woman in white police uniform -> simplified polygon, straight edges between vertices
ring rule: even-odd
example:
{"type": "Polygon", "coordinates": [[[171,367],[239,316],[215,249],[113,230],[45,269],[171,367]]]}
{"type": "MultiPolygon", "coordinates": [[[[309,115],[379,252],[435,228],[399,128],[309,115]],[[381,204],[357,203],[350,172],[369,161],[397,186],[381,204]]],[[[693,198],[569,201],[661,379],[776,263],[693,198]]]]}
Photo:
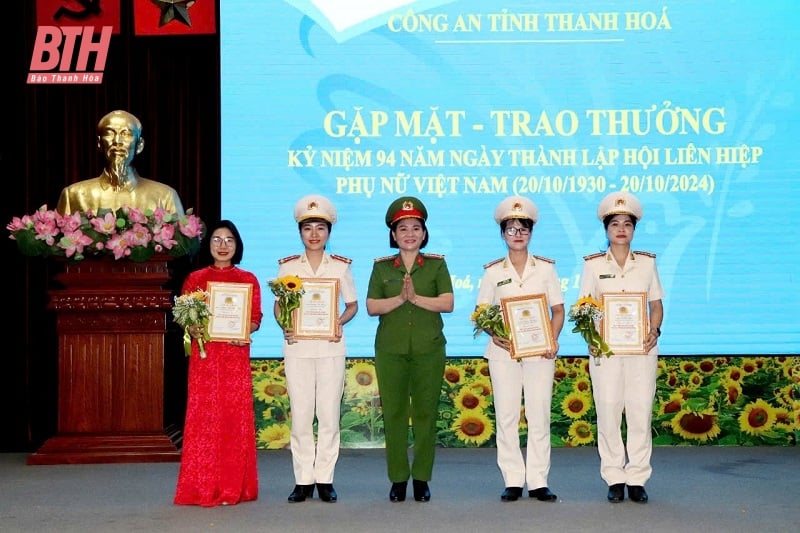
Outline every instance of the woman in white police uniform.
{"type": "Polygon", "coordinates": [[[532,201],[525,197],[511,196],[500,202],[495,211],[495,220],[500,226],[500,233],[508,249],[508,255],[485,265],[476,304],[500,304],[500,298],[544,293],[550,308],[550,323],[555,343],[555,350],[542,356],[514,359],[510,356],[508,340],[493,335],[487,345],[484,356],[488,360],[493,393],[497,432],[497,463],[506,484],[500,500],[507,502],[518,500],[526,483],[531,498],[551,502],[558,498],[548,487],[551,445],[550,438],[550,421],[555,359],[558,349],[557,340],[563,326],[565,314],[559,279],[553,260],[530,254],[528,250],[533,228],[538,219],[538,210],[532,201]],[[528,428],[526,457],[521,453],[519,434],[520,410],[523,394],[528,428]]]}
{"type": "Polygon", "coordinates": [[[596,351],[590,347],[590,373],[597,418],[601,478],[609,485],[607,498],[612,504],[624,500],[624,490],[627,484],[629,499],[639,503],[646,503],[649,499],[644,487],[651,475],[652,430],[651,426],[656,384],[658,351],[657,344],[663,317],[662,290],[654,254],[630,250],[637,223],[643,216],[642,204],[632,195],[626,192],[614,192],[603,198],[598,207],[597,215],[605,227],[608,246],[606,251],[585,257],[580,289],[580,296],[590,295],[599,299],[603,293],[642,292],[647,294],[649,313],[649,326],[644,345],[647,355],[618,355],[595,357],[596,351]],[[627,429],[627,442],[623,443],[621,427],[624,412],[627,429]]]}
{"type": "MultiPolygon", "coordinates": [[[[352,319],[358,308],[356,290],[350,266],[351,260],[325,251],[332,227],[336,223],[337,215],[333,204],[323,196],[309,195],[299,200],[295,207],[294,215],[304,247],[304,253],[279,260],[278,277],[293,275],[303,278],[335,278],[339,280],[340,296],[345,305],[336,325],[336,340],[295,339],[291,331],[284,331],[283,353],[288,392],[290,400],[291,428],[290,444],[296,485],[287,500],[294,503],[313,497],[315,485],[321,500],[336,503],[338,496],[332,484],[340,446],[340,407],[344,388],[346,347],[342,326],[352,319]],[[313,424],[316,415],[318,423],[317,439],[315,444],[313,424]]],[[[274,312],[278,317],[279,309],[276,297],[274,312]]]]}

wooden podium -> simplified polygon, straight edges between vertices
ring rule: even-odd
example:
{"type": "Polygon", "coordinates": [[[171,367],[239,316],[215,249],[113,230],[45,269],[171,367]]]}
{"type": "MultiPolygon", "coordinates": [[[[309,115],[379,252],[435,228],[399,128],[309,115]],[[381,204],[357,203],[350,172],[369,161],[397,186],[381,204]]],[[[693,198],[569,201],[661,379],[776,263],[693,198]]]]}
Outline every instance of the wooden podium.
{"type": "Polygon", "coordinates": [[[29,465],[157,462],[179,461],[180,430],[164,428],[164,354],[167,313],[172,306],[171,292],[163,288],[170,278],[169,255],[157,255],[144,263],[109,257],[89,258],[77,263],[64,262],[62,270],[54,277],[64,289],[51,290],[49,308],[57,312],[58,354],[58,403],[57,434],[45,442],[40,449],[26,458],[29,465]]]}

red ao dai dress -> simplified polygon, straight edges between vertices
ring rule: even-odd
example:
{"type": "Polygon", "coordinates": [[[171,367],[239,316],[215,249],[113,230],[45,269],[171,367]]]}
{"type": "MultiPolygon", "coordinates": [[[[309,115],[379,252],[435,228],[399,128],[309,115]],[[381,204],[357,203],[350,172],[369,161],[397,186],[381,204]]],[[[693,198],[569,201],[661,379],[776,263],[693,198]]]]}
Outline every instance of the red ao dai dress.
{"type": "MultiPolygon", "coordinates": [[[[189,365],[187,407],[185,421],[182,454],[174,503],[180,505],[198,505],[206,507],[236,504],[242,502],[256,500],[258,495],[258,481],[256,455],[255,422],[250,361],[250,345],[236,346],[226,342],[206,342],[206,358],[200,358],[197,343],[193,342],[189,365]]],[[[200,288],[205,290],[209,281],[220,282],[251,283],[253,287],[251,305],[251,321],[260,324],[262,317],[260,286],[256,277],[251,273],[234,266],[222,268],[211,266],[190,273],[183,284],[182,293],[188,293],[200,288]]]]}

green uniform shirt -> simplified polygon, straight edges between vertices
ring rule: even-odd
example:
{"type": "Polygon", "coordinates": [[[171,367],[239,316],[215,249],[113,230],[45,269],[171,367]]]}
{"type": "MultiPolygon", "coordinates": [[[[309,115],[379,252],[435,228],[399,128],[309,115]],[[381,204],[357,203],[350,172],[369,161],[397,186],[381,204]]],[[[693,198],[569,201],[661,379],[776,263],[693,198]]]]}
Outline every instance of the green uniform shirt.
{"type": "MultiPolygon", "coordinates": [[[[443,331],[443,321],[439,312],[428,311],[406,301],[401,306],[386,314],[380,316],[375,339],[375,352],[401,354],[417,353],[429,353],[444,349],[446,341],[443,331]]],[[[451,277],[443,256],[428,254],[420,254],[410,272],[416,293],[420,296],[434,297],[441,294],[453,292],[451,277]]],[[[382,299],[399,295],[402,289],[405,270],[399,254],[375,260],[370,278],[367,297],[374,299],[382,299]]]]}

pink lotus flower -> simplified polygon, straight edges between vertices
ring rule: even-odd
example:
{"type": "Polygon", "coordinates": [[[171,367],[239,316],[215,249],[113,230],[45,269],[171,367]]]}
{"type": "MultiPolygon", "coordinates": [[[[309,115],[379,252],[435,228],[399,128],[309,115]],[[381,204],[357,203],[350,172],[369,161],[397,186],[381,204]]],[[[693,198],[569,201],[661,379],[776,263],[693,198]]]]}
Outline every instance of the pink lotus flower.
{"type": "Polygon", "coordinates": [[[191,216],[188,216],[183,219],[179,220],[178,224],[180,232],[184,235],[191,238],[196,238],[202,235],[205,230],[199,218],[191,216]]]}
{"type": "Polygon", "coordinates": [[[127,233],[125,234],[119,234],[114,236],[106,242],[106,249],[111,251],[116,259],[119,259],[130,253],[129,248],[129,242],[127,238],[127,233]]]}
{"type": "Polygon", "coordinates": [[[133,227],[129,230],[126,233],[130,246],[147,246],[151,239],[151,234],[150,230],[147,226],[140,223],[135,223],[133,227]]]}
{"type": "Polygon", "coordinates": [[[127,219],[130,221],[135,223],[146,224],[148,223],[148,218],[141,209],[133,208],[122,208],[122,212],[127,212],[127,219]]]}
{"type": "Polygon", "coordinates": [[[160,245],[167,249],[170,249],[177,244],[177,241],[173,238],[175,234],[175,227],[169,224],[161,225],[154,228],[153,240],[157,243],[157,246],[160,245]]]}
{"type": "Polygon", "coordinates": [[[158,206],[155,210],[152,217],[157,223],[161,224],[170,222],[174,221],[175,214],[167,211],[162,207],[158,206]]]}
{"type": "Polygon", "coordinates": [[[90,219],[90,222],[95,231],[102,234],[111,235],[116,231],[116,218],[112,212],[108,212],[104,217],[97,217],[90,219]]]}
{"type": "Polygon", "coordinates": [[[80,212],[73,212],[72,214],[63,216],[56,216],[56,223],[59,227],[63,233],[69,233],[77,231],[81,227],[82,223],[82,217],[80,212]]]}
{"type": "Polygon", "coordinates": [[[89,246],[94,242],[92,238],[84,234],[79,230],[69,233],[65,233],[63,237],[59,240],[58,246],[64,249],[66,257],[71,258],[75,253],[82,254],[85,247],[89,246]]]}
{"type": "Polygon", "coordinates": [[[26,215],[22,218],[18,217],[13,217],[11,223],[7,224],[6,229],[13,233],[13,232],[28,228],[28,226],[25,220],[26,219],[30,220],[30,216],[26,215]]]}
{"type": "Polygon", "coordinates": [[[39,220],[34,222],[35,239],[43,241],[49,246],[54,246],[57,237],[61,231],[54,220],[39,220]]]}

